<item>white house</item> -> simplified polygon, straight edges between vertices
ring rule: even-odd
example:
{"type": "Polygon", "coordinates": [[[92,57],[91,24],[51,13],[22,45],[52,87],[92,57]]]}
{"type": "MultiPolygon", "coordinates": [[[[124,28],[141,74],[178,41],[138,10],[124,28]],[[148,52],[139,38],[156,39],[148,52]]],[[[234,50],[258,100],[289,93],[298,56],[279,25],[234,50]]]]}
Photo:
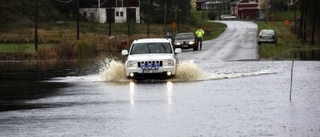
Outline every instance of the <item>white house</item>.
{"type": "Polygon", "coordinates": [[[127,22],[128,19],[137,22],[135,23],[140,23],[140,0],[97,0],[97,2],[91,2],[87,0],[80,0],[80,8],[79,10],[80,14],[86,18],[91,21],[102,23],[106,23],[110,21],[114,23],[123,23],[127,22]]]}

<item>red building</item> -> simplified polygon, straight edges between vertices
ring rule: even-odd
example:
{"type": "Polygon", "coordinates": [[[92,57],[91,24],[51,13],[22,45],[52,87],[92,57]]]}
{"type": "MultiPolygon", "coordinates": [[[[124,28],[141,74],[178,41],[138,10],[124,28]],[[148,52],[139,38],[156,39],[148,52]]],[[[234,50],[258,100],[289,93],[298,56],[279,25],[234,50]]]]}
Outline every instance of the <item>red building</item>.
{"type": "Polygon", "coordinates": [[[231,9],[231,14],[237,17],[239,18],[237,19],[250,19],[257,18],[259,17],[258,0],[237,0],[235,1],[230,3],[231,9]]]}

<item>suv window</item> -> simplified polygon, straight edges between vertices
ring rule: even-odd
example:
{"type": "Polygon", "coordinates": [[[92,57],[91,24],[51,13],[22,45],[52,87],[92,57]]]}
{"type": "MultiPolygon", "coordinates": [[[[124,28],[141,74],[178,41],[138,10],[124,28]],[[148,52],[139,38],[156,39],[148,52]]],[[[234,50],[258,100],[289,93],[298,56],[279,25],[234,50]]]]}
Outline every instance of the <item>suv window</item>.
{"type": "Polygon", "coordinates": [[[171,45],[168,43],[137,43],[132,45],[132,49],[130,54],[138,54],[155,53],[171,53],[173,52],[171,48],[171,45]]]}

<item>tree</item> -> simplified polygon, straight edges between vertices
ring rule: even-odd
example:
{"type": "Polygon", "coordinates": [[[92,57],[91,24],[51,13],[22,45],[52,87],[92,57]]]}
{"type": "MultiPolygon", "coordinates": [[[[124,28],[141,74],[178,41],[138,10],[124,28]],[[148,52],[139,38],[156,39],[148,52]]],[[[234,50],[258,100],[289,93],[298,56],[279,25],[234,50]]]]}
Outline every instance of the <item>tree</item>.
{"type": "MultiPolygon", "coordinates": [[[[316,1],[319,1],[317,0],[307,0],[309,1],[304,0],[301,0],[297,1],[297,4],[301,13],[300,21],[299,26],[298,38],[300,38],[304,41],[308,40],[307,39],[307,29],[314,30],[316,31],[312,31],[311,37],[313,37],[314,34],[320,35],[320,30],[319,25],[315,25],[315,24],[319,24],[320,13],[319,15],[320,10],[319,7],[320,3],[316,1]]],[[[318,40],[319,43],[319,37],[317,40],[318,40]]]]}
{"type": "MultiPolygon", "coordinates": [[[[1,24],[5,23],[18,22],[22,20],[34,20],[34,12],[35,3],[29,0],[1,0],[0,2],[0,6],[1,10],[0,15],[1,16],[0,21],[1,24]]],[[[60,20],[75,19],[74,12],[75,6],[74,1],[70,1],[70,0],[64,2],[63,0],[40,0],[38,4],[39,4],[39,20],[42,21],[53,21],[60,20]]]]}
{"type": "Polygon", "coordinates": [[[150,18],[155,22],[161,23],[164,21],[165,11],[166,9],[166,19],[167,23],[174,21],[177,19],[178,19],[180,23],[186,23],[189,21],[191,14],[191,0],[153,0],[152,11],[151,10],[152,13],[150,14],[148,9],[150,6],[150,0],[145,0],[147,1],[141,1],[141,14],[143,15],[142,18],[146,18],[148,16],[145,16],[149,14],[151,15],[150,18]]]}

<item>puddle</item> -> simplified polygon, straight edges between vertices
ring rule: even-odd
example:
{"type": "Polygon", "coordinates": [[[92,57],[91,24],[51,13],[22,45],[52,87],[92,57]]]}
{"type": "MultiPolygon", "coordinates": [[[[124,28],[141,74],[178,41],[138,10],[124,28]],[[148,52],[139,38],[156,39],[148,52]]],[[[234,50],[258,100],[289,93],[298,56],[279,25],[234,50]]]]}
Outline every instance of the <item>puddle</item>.
{"type": "Polygon", "coordinates": [[[320,60],[320,50],[306,50],[302,51],[298,50],[294,52],[295,56],[294,54],[296,60],[320,60]]]}

